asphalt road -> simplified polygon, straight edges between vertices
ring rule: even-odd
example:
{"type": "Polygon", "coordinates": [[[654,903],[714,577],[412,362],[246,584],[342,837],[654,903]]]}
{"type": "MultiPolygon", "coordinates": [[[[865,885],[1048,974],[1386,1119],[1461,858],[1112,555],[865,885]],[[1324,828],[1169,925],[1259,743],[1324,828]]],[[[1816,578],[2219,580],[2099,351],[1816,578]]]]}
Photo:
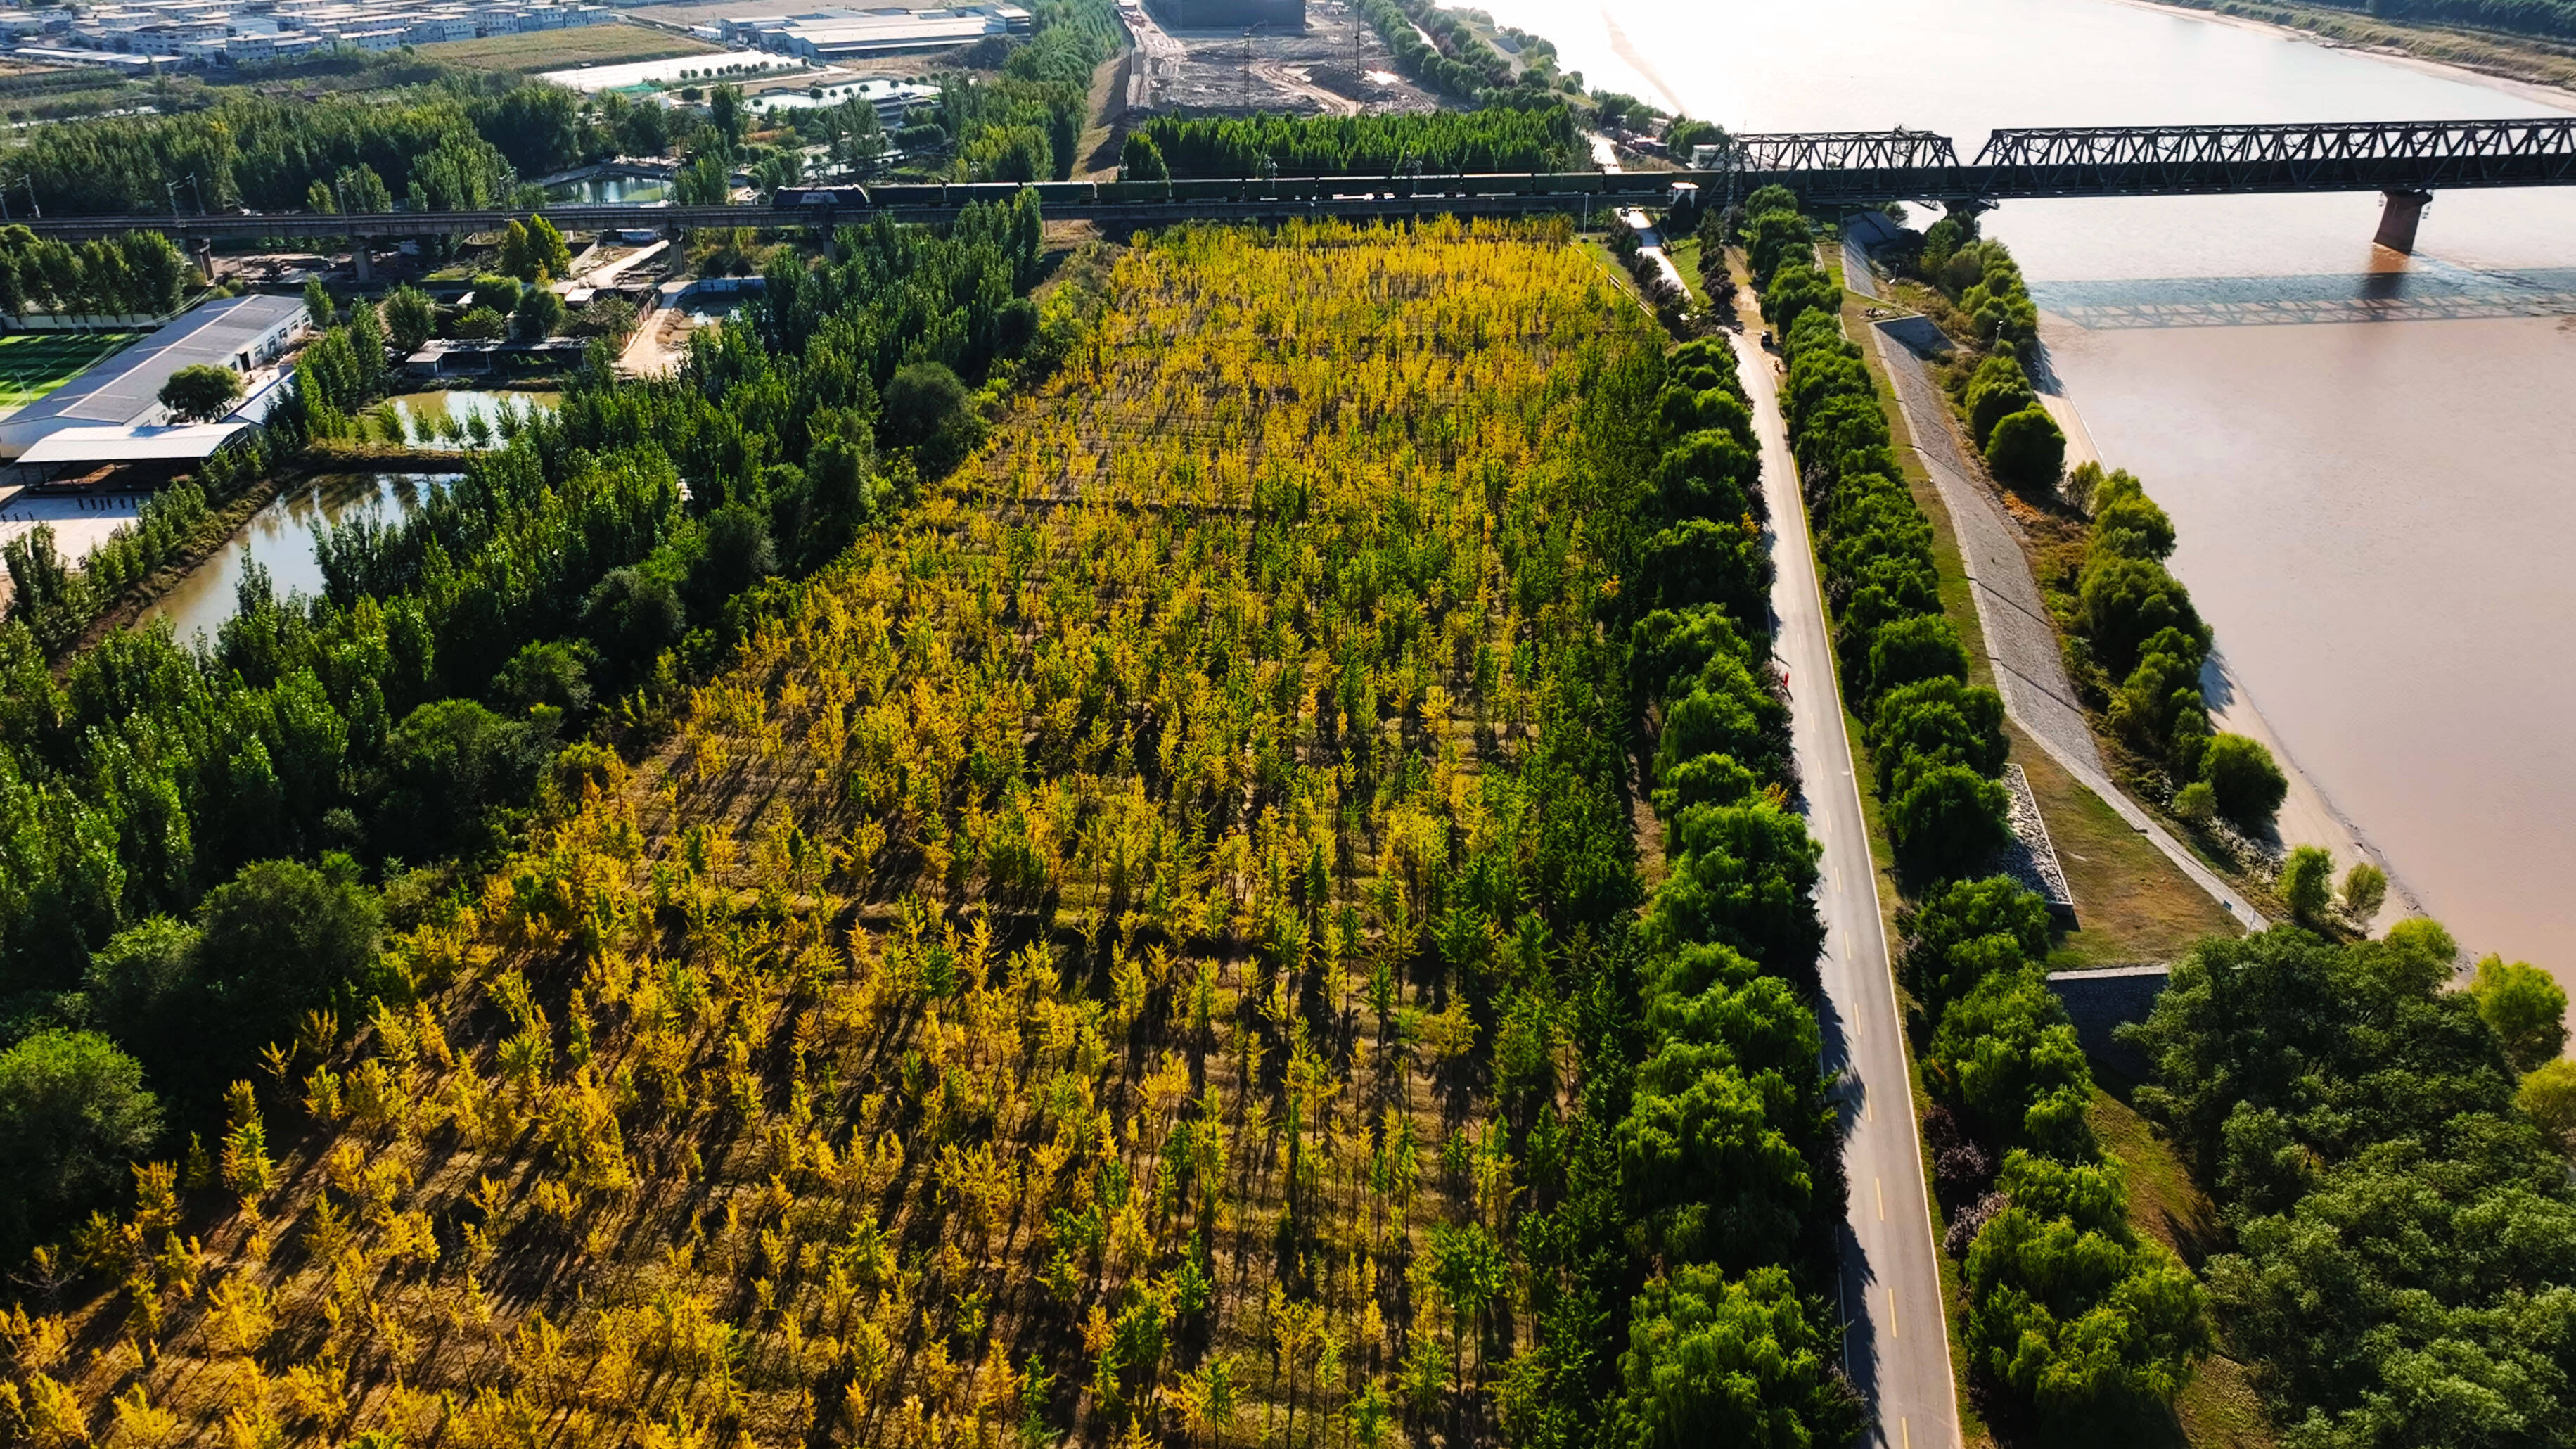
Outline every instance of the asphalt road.
{"type": "Polygon", "coordinates": [[[1846,1369],[1878,1417],[1867,1443],[1898,1449],[1955,1449],[1961,1442],[1933,1231],[1890,960],[1813,553],[1777,395],[1772,356],[1741,331],[1733,336],[1743,381],[1753,401],[1778,574],[1772,601],[1778,624],[1774,651],[1788,674],[1793,746],[1809,829],[1824,848],[1816,902],[1826,931],[1820,1010],[1826,1071],[1846,1074],[1837,1094],[1844,1110],[1848,1211],[1841,1256],[1846,1369]]]}

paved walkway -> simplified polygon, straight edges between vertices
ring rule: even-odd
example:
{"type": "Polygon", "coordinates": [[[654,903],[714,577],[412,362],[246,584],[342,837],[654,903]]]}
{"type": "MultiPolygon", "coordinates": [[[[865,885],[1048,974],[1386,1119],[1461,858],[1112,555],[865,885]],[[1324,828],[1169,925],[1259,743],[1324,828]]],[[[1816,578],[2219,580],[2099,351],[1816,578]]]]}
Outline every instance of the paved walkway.
{"type": "Polygon", "coordinates": [[[1644,211],[1637,208],[1621,208],[1617,214],[1620,221],[1631,229],[1639,244],[1640,254],[1648,258],[1659,268],[1669,285],[1685,300],[1691,296],[1690,290],[1664,246],[1658,231],[1644,211]]]}
{"type": "Polygon", "coordinates": [[[1932,478],[1950,517],[1973,593],[1988,655],[2009,716],[2060,764],[2148,838],[2248,930],[2262,930],[2269,921],[2112,783],[2087,720],[2066,676],[2056,629],[2029,565],[2019,529],[1965,458],[1946,403],[1919,355],[1883,322],[1869,328],[1869,342],[1892,381],[1918,455],[1932,478]]]}

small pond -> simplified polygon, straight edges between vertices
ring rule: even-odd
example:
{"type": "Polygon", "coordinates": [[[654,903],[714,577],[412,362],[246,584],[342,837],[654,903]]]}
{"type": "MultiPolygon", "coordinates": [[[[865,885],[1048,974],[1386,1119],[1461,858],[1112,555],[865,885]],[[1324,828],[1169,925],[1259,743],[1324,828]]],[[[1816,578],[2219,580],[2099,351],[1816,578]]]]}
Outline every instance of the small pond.
{"type": "Polygon", "coordinates": [[[552,202],[589,205],[648,204],[672,200],[672,183],[667,180],[609,176],[557,184],[546,189],[547,198],[552,202]]]}
{"type": "Polygon", "coordinates": [[[201,633],[210,638],[237,610],[237,587],[253,560],[269,573],[276,594],[320,594],[324,586],[316,551],[316,541],[329,523],[370,514],[388,522],[409,515],[425,499],[459,475],[408,473],[326,474],[289,487],[251,519],[241,531],[177,585],[145,609],[143,619],[169,618],[181,643],[201,633]]]}
{"type": "Polygon", "coordinates": [[[455,388],[396,395],[387,401],[401,419],[407,436],[420,446],[443,449],[461,449],[469,444],[473,422],[481,421],[488,439],[500,439],[505,412],[523,418],[538,410],[551,410],[560,403],[561,393],[552,391],[493,391],[455,388]],[[451,434],[450,425],[464,431],[451,434]],[[424,435],[424,424],[434,431],[424,435]]]}

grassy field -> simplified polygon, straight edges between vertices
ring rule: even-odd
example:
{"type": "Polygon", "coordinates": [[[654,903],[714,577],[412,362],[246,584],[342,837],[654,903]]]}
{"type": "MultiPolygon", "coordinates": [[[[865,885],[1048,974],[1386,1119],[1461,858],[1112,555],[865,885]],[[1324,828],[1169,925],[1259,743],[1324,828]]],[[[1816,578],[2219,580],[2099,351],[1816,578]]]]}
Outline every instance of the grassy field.
{"type": "Polygon", "coordinates": [[[443,1447],[578,1445],[1494,1442],[1500,1364],[1534,1333],[1515,1302],[1529,1177],[1505,1149],[1561,1096],[1574,1009],[1547,980],[1566,947],[1500,910],[1532,894],[1538,798],[1518,781],[1611,581],[1573,519],[1604,489],[1588,445],[1629,425],[1587,402],[1587,379],[1663,342],[1562,231],[1189,231],[1115,260],[1100,327],[986,447],[760,627],[659,753],[632,769],[599,760],[563,813],[456,913],[401,940],[392,967],[416,1000],[380,1009],[350,1047],[307,1055],[235,1091],[232,1131],[188,1199],[150,1169],[128,1223],[91,1236],[101,1292],[10,1328],[19,1404],[64,1441],[343,1446],[368,1433],[443,1447]]]}
{"type": "Polygon", "coordinates": [[[62,386],[100,360],[115,353],[144,334],[136,332],[52,333],[19,332],[0,335],[0,409],[18,409],[38,400],[62,386]]]}
{"type": "Polygon", "coordinates": [[[721,46],[641,25],[613,23],[426,45],[419,48],[420,57],[449,65],[515,73],[532,73],[590,64],[623,63],[716,52],[721,46]]]}

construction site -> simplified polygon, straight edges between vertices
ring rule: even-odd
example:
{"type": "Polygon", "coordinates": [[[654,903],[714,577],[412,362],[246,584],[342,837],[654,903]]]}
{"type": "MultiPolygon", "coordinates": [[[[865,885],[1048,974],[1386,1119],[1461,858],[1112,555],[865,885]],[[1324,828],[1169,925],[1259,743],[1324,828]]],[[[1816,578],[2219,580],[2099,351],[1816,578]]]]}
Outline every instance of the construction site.
{"type": "Polygon", "coordinates": [[[1286,0],[1159,0],[1150,8],[1128,1],[1120,13],[1137,40],[1134,64],[1127,73],[1127,109],[1131,113],[1226,114],[1273,112],[1338,114],[1428,112],[1438,108],[1436,97],[1397,73],[1387,45],[1346,0],[1286,0]]]}

